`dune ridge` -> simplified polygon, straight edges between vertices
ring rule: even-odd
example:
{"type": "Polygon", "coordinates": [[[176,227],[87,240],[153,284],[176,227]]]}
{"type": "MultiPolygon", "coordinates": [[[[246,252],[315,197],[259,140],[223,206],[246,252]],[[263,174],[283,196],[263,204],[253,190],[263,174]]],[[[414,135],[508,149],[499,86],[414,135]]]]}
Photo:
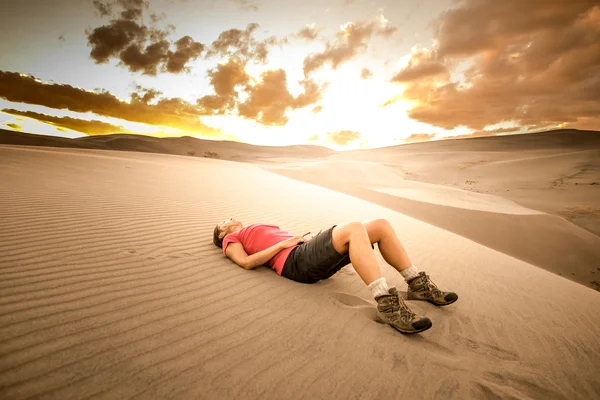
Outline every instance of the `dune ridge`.
{"type": "Polygon", "coordinates": [[[63,148],[129,151],[190,156],[195,157],[214,158],[239,161],[248,161],[272,156],[278,154],[287,157],[309,158],[320,157],[336,153],[332,150],[322,146],[304,145],[276,146],[262,146],[225,140],[216,140],[200,139],[188,136],[178,137],[157,137],[138,134],[115,134],[92,136],[86,136],[74,139],[59,137],[18,132],[0,129],[0,144],[28,146],[42,146],[63,148]]]}
{"type": "MultiPolygon", "coordinates": [[[[599,293],[455,234],[365,200],[266,171],[262,166],[211,159],[141,153],[0,146],[0,221],[0,398],[213,398],[217,397],[272,398],[480,398],[525,398],[586,399],[599,397],[600,340],[599,293]],[[373,321],[375,302],[350,265],[328,281],[307,286],[284,279],[266,268],[248,272],[232,264],[211,242],[215,223],[232,215],[245,223],[270,222],[299,234],[348,220],[386,218],[392,223],[416,265],[432,274],[439,286],[457,291],[461,297],[454,307],[440,308],[412,301],[409,306],[433,319],[434,327],[418,336],[405,336],[373,321]]],[[[404,290],[404,282],[376,251],[378,261],[389,282],[404,290]]]]}

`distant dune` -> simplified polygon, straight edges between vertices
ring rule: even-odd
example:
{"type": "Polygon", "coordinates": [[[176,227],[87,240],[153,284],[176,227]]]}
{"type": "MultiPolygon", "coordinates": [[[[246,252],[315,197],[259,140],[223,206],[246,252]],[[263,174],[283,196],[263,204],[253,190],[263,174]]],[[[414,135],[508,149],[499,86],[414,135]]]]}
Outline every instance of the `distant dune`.
{"type": "Polygon", "coordinates": [[[189,137],[163,138],[142,135],[126,134],[119,134],[92,136],[72,139],[10,131],[0,129],[0,144],[78,148],[143,152],[190,156],[239,161],[249,161],[266,157],[276,156],[305,158],[322,157],[333,154],[336,152],[323,146],[297,145],[280,147],[276,146],[260,146],[230,141],[220,141],[206,140],[189,137]]]}

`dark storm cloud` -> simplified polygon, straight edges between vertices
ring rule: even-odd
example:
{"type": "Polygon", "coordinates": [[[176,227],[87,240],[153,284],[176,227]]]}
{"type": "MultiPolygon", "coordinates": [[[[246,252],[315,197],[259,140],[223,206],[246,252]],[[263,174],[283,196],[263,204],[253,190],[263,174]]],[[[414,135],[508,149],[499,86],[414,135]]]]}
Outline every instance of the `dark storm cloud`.
{"type": "Polygon", "coordinates": [[[110,134],[124,131],[122,127],[95,120],[86,120],[68,117],[58,117],[30,111],[22,111],[11,109],[3,109],[2,112],[13,115],[17,115],[26,117],[58,127],[73,130],[90,135],[95,135],[110,134]]]}
{"type": "Polygon", "coordinates": [[[386,22],[379,19],[376,21],[366,21],[346,24],[341,30],[337,32],[335,39],[327,42],[325,50],[322,52],[311,54],[304,59],[304,64],[303,68],[306,76],[328,63],[334,70],[343,63],[350,60],[368,47],[368,43],[371,37],[375,35],[389,37],[397,30],[386,22]]]}
{"type": "Polygon", "coordinates": [[[0,97],[13,102],[39,105],[57,109],[65,109],[77,112],[91,112],[104,116],[153,125],[167,126],[208,136],[218,136],[220,131],[206,126],[198,118],[207,113],[198,107],[178,98],[163,98],[156,100],[157,91],[140,90],[132,95],[129,103],[120,100],[108,92],[91,92],[68,85],[51,83],[45,84],[31,76],[22,75],[18,73],[0,71],[0,97]],[[153,100],[157,101],[152,104],[148,103],[153,100]]]}
{"type": "Polygon", "coordinates": [[[416,101],[417,106],[407,113],[411,118],[448,129],[463,125],[477,130],[504,121],[516,121],[520,126],[541,127],[567,123],[571,127],[586,129],[600,129],[600,7],[595,0],[530,2],[511,0],[504,1],[486,0],[465,0],[457,7],[443,13],[435,23],[437,46],[416,52],[407,67],[397,73],[392,79],[405,84],[404,97],[416,101]],[[451,77],[449,73],[462,62],[466,64],[462,81],[451,77]]]}

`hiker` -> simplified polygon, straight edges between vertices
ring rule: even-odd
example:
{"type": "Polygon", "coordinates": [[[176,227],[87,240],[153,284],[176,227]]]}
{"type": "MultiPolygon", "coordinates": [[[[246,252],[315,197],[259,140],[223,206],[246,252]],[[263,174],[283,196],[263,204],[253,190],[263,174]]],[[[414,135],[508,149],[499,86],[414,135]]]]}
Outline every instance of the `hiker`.
{"type": "Polygon", "coordinates": [[[381,274],[374,251],[374,243],[377,243],[383,258],[402,275],[408,285],[408,300],[424,300],[438,306],[445,306],[458,300],[456,293],[440,291],[426,273],[418,270],[411,262],[404,248],[390,223],[383,218],[364,222],[349,222],[336,225],[313,236],[308,236],[310,232],[302,236],[296,236],[274,225],[264,224],[254,224],[244,227],[240,221],[231,218],[218,224],[214,229],[213,241],[216,246],[223,249],[223,254],[247,271],[266,264],[279,275],[301,283],[312,283],[329,278],[350,262],[358,274],[371,290],[377,303],[376,321],[386,323],[402,333],[418,333],[430,328],[432,324],[429,318],[419,316],[410,310],[395,287],[388,288],[386,280],[381,274]]]}

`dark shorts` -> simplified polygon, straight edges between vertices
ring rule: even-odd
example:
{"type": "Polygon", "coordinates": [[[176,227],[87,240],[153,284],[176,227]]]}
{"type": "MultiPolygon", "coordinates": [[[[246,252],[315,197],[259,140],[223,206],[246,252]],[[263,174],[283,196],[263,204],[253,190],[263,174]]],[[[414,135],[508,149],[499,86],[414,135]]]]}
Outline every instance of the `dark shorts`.
{"type": "Polygon", "coordinates": [[[282,276],[295,281],[303,283],[312,283],[329,278],[336,273],[343,267],[350,264],[349,254],[339,254],[332,244],[332,231],[335,225],[325,231],[322,231],[308,241],[301,244],[293,249],[286,259],[282,272],[282,276]]]}

